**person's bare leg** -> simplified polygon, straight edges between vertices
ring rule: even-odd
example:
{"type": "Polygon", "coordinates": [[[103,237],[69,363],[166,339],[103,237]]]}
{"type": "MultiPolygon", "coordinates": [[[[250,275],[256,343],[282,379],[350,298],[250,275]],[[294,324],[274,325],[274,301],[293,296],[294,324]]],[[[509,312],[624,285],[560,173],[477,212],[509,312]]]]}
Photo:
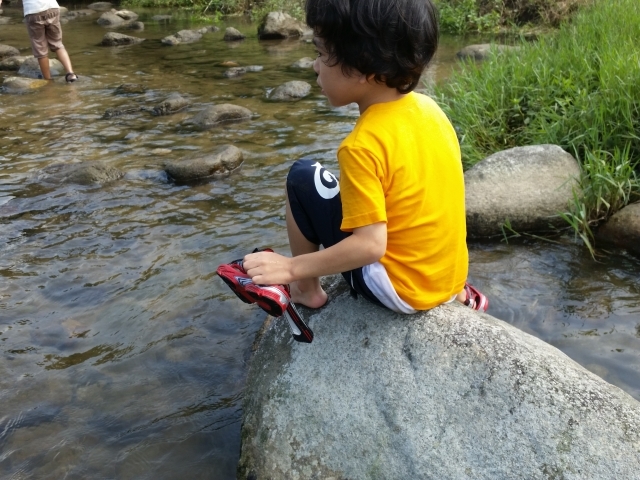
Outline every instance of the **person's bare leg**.
{"type": "Polygon", "coordinates": [[[455,300],[463,304],[464,304],[467,299],[467,294],[465,289],[463,287],[463,290],[457,294],[455,300]]]}
{"type": "Polygon", "coordinates": [[[39,65],[42,75],[43,79],[47,80],[51,80],[50,68],[49,61],[48,57],[44,57],[42,58],[38,58],[38,61],[39,65]]]}
{"type": "MultiPolygon", "coordinates": [[[[294,282],[290,285],[291,293],[291,298],[294,303],[299,303],[311,308],[318,308],[324,305],[327,300],[327,295],[320,285],[320,279],[316,277],[301,280],[294,282]]],[[[309,242],[300,230],[296,223],[291,211],[288,195],[285,188],[286,202],[286,220],[287,230],[291,252],[294,257],[305,254],[315,252],[319,250],[319,246],[309,242]]]]}
{"type": "Polygon", "coordinates": [[[61,48],[56,51],[56,54],[58,58],[62,64],[65,69],[66,74],[73,73],[74,73],[73,70],[70,58],[65,48],[61,48]]]}

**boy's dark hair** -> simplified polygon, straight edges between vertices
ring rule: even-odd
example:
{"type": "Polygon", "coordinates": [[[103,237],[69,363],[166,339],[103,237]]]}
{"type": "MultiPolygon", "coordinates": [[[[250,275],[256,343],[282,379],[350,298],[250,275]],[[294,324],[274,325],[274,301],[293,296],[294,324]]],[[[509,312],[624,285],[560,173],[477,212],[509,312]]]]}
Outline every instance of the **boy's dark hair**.
{"type": "Polygon", "coordinates": [[[306,22],[323,41],[332,65],[341,64],[344,73],[348,74],[350,69],[355,69],[366,75],[374,74],[375,80],[397,90],[401,93],[408,93],[417,86],[421,74],[434,55],[437,48],[439,33],[436,8],[430,0],[306,0],[306,22]]]}

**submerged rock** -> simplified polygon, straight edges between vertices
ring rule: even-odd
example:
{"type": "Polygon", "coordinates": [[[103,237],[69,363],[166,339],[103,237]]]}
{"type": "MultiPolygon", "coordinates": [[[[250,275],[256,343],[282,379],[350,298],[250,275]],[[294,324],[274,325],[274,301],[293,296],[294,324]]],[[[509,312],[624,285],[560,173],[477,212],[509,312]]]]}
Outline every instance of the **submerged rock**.
{"type": "Polygon", "coordinates": [[[102,117],[104,119],[108,119],[116,117],[135,113],[139,112],[144,109],[138,105],[130,104],[128,105],[124,105],[117,107],[110,108],[106,109],[102,117]]]}
{"type": "Polygon", "coordinates": [[[308,69],[313,68],[314,63],[314,59],[313,59],[309,57],[304,57],[294,62],[291,66],[292,68],[301,69],[308,69]]]}
{"type": "Polygon", "coordinates": [[[202,38],[203,32],[196,30],[182,30],[172,35],[168,36],[162,39],[161,42],[166,45],[174,46],[183,43],[193,43],[200,40],[202,38]]]}
{"type": "Polygon", "coordinates": [[[129,25],[128,28],[132,30],[139,31],[143,31],[145,27],[143,22],[137,21],[135,21],[129,25]]]}
{"type": "Polygon", "coordinates": [[[125,20],[125,21],[132,22],[138,19],[138,14],[132,11],[128,10],[117,10],[119,11],[115,11],[115,14],[125,20]]]}
{"type": "Polygon", "coordinates": [[[297,100],[310,94],[311,89],[311,85],[303,81],[290,81],[278,87],[272,91],[268,98],[275,101],[282,101],[297,100]]]}
{"type": "Polygon", "coordinates": [[[258,35],[259,39],[280,39],[292,37],[297,37],[312,33],[310,29],[306,25],[287,14],[282,12],[269,12],[264,18],[258,28],[258,35]]]}
{"type": "Polygon", "coordinates": [[[106,46],[112,46],[133,45],[141,43],[147,39],[127,35],[115,32],[110,32],[105,34],[101,43],[101,45],[106,46]]]}
{"type": "Polygon", "coordinates": [[[215,152],[206,156],[202,157],[184,159],[176,162],[171,162],[165,165],[165,170],[168,176],[172,178],[176,183],[195,183],[227,177],[239,169],[243,160],[243,155],[240,149],[231,145],[227,145],[222,147],[215,152]]]}
{"type": "Polygon", "coordinates": [[[245,35],[236,29],[232,27],[228,27],[225,31],[224,35],[223,40],[228,41],[237,41],[245,39],[246,37],[245,35]]]}
{"type": "Polygon", "coordinates": [[[226,70],[223,74],[224,76],[228,78],[233,78],[238,77],[243,75],[247,72],[246,68],[242,67],[233,67],[226,70]]]}
{"type": "Polygon", "coordinates": [[[192,118],[186,121],[186,123],[195,125],[200,128],[208,128],[223,124],[249,120],[252,116],[251,111],[243,107],[231,104],[221,104],[208,107],[192,118]]]}
{"type": "Polygon", "coordinates": [[[495,153],[465,172],[465,187],[467,232],[469,237],[486,237],[503,235],[502,226],[508,221],[512,229],[518,232],[541,232],[548,231],[555,227],[565,227],[567,223],[557,214],[566,211],[573,195],[572,191],[580,174],[579,164],[571,155],[555,145],[535,145],[537,146],[518,147],[495,153]]]}
{"type": "Polygon", "coordinates": [[[132,83],[124,83],[119,86],[115,89],[114,93],[119,95],[124,94],[141,94],[145,93],[147,89],[144,85],[132,83]]]}
{"type": "MultiPolygon", "coordinates": [[[[31,56],[26,58],[24,62],[20,66],[17,73],[22,76],[37,79],[42,78],[42,73],[38,61],[35,57],[31,56]]],[[[52,77],[64,75],[65,71],[63,65],[59,60],[49,58],[50,73],[52,77]]]]}
{"type": "Polygon", "coordinates": [[[354,301],[347,292],[333,297],[322,310],[302,310],[315,334],[313,344],[294,343],[284,318],[268,318],[251,359],[243,404],[242,444],[237,479],[299,478],[304,479],[479,479],[634,479],[640,468],[640,404],[629,395],[591,373],[552,346],[501,321],[458,304],[448,304],[407,317],[375,306],[362,299],[354,301]]]}
{"type": "Polygon", "coordinates": [[[72,183],[84,185],[99,184],[103,184],[117,180],[124,176],[124,173],[118,169],[105,164],[101,162],[82,162],[84,163],[62,164],[55,164],[48,167],[43,170],[43,180],[50,182],[61,183],[72,183]]]}
{"type": "Polygon", "coordinates": [[[0,61],[0,70],[11,71],[15,71],[19,70],[20,66],[30,57],[26,56],[11,56],[13,57],[8,57],[0,61]]]}
{"type": "Polygon", "coordinates": [[[173,16],[169,15],[154,15],[152,18],[153,21],[160,22],[167,22],[171,20],[173,16]]]}
{"type": "Polygon", "coordinates": [[[21,55],[18,49],[9,45],[1,44],[0,45],[0,60],[3,60],[9,57],[17,56],[21,55]]]}
{"type": "Polygon", "coordinates": [[[96,11],[105,11],[110,10],[113,6],[113,4],[109,2],[95,2],[88,5],[87,8],[96,11]]]}
{"type": "Polygon", "coordinates": [[[596,238],[599,241],[617,246],[617,247],[626,249],[635,254],[640,254],[640,203],[634,203],[626,206],[613,215],[605,224],[599,227],[596,238]]]}
{"type": "Polygon", "coordinates": [[[41,88],[49,84],[49,82],[45,80],[35,79],[20,77],[8,77],[2,82],[3,89],[9,93],[23,93],[41,88]]]}
{"type": "Polygon", "coordinates": [[[104,12],[98,19],[96,22],[100,25],[107,27],[116,27],[124,25],[127,21],[113,12],[104,12]]]}
{"type": "Polygon", "coordinates": [[[184,109],[189,105],[189,101],[177,93],[173,93],[167,97],[164,101],[152,109],[151,112],[152,114],[157,116],[168,115],[179,112],[184,109]]]}
{"type": "Polygon", "coordinates": [[[477,60],[484,60],[490,55],[491,51],[495,51],[499,53],[503,53],[517,50],[519,47],[497,44],[477,44],[466,46],[457,53],[457,57],[461,59],[470,58],[477,60]]]}

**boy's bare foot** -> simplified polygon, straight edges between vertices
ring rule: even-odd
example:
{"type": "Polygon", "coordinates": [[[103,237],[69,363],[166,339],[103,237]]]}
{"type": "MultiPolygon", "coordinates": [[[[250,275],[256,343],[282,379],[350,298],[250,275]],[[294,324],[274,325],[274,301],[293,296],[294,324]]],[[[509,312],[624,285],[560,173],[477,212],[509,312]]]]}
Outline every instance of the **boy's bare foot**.
{"type": "Polygon", "coordinates": [[[319,280],[311,285],[307,285],[306,282],[294,282],[290,284],[291,301],[298,304],[301,304],[310,308],[321,308],[327,301],[328,297],[326,293],[320,285],[319,280]],[[300,287],[304,287],[303,291],[300,287]]]}

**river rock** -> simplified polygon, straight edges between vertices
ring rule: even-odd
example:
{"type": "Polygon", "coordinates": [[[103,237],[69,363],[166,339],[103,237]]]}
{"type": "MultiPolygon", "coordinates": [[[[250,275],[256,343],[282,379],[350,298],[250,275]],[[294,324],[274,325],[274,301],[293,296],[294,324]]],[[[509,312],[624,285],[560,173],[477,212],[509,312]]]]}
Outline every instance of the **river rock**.
{"type": "Polygon", "coordinates": [[[171,162],[165,165],[165,172],[177,183],[184,184],[201,182],[213,179],[223,178],[228,176],[239,169],[243,160],[243,155],[240,149],[231,145],[226,145],[215,152],[204,157],[184,159],[176,162],[171,162]]]}
{"type": "Polygon", "coordinates": [[[101,119],[110,119],[112,118],[135,113],[139,112],[144,109],[141,106],[133,104],[126,104],[128,105],[123,105],[106,109],[101,119]]]}
{"type": "Polygon", "coordinates": [[[117,180],[124,176],[125,173],[114,167],[105,164],[101,162],[81,162],[83,163],[63,164],[55,164],[48,167],[43,170],[43,179],[49,182],[60,183],[71,183],[83,185],[102,184],[117,180]]]}
{"type": "Polygon", "coordinates": [[[187,100],[178,93],[172,93],[161,103],[152,109],[151,113],[157,116],[168,115],[179,112],[184,109],[189,105],[189,101],[187,100]]]}
{"type": "Polygon", "coordinates": [[[11,17],[4,17],[0,16],[0,25],[7,25],[11,23],[11,17]]]}
{"type": "Polygon", "coordinates": [[[598,228],[596,240],[611,244],[628,250],[633,253],[640,254],[640,203],[634,203],[626,206],[609,218],[607,222],[598,228]]]}
{"type": "Polygon", "coordinates": [[[461,59],[470,58],[477,60],[483,60],[487,58],[492,50],[499,53],[503,53],[517,50],[519,47],[497,44],[473,44],[465,47],[458,52],[457,53],[457,57],[461,59]]]}
{"type": "Polygon", "coordinates": [[[19,50],[16,48],[8,45],[0,44],[0,60],[3,60],[7,58],[15,56],[19,56],[20,54],[19,50]]]}
{"type": "Polygon", "coordinates": [[[201,128],[208,128],[223,124],[244,121],[250,119],[252,115],[251,111],[243,107],[231,104],[220,104],[205,108],[205,109],[192,118],[185,122],[201,128]]]}
{"type": "Polygon", "coordinates": [[[114,94],[120,95],[127,94],[141,94],[145,93],[147,89],[144,85],[133,83],[124,83],[119,86],[115,89],[114,94]]]}
{"type": "MultiPolygon", "coordinates": [[[[42,73],[38,61],[35,57],[31,56],[26,58],[19,68],[18,71],[18,75],[36,79],[42,78],[42,73]]],[[[49,59],[50,73],[52,77],[64,75],[65,71],[61,62],[56,59],[49,59]]]]}
{"type": "Polygon", "coordinates": [[[259,72],[263,70],[264,68],[263,66],[259,65],[251,65],[244,67],[247,72],[259,72]]]}
{"type": "Polygon", "coordinates": [[[302,98],[310,94],[311,86],[309,83],[302,81],[290,81],[274,89],[269,96],[269,100],[280,101],[296,100],[302,98]]]}
{"type": "Polygon", "coordinates": [[[287,14],[282,12],[269,12],[264,18],[258,28],[258,35],[259,39],[281,39],[291,37],[299,37],[310,33],[311,31],[306,25],[287,14]]]}
{"type": "Polygon", "coordinates": [[[101,43],[101,45],[106,46],[113,46],[132,45],[141,43],[146,40],[143,38],[135,37],[115,32],[110,32],[105,34],[101,43]]]}
{"type": "Polygon", "coordinates": [[[0,61],[0,70],[4,70],[17,71],[20,67],[29,57],[25,56],[11,56],[13,57],[8,57],[0,61]]]}
{"type": "Polygon", "coordinates": [[[397,314],[361,300],[353,300],[347,292],[333,297],[323,310],[301,310],[316,335],[312,344],[294,343],[284,318],[268,319],[251,359],[244,397],[238,479],[468,479],[485,480],[508,479],[635,479],[640,468],[640,404],[629,395],[591,373],[553,347],[501,321],[458,304],[449,304],[409,316],[397,314]]]}
{"type": "Polygon", "coordinates": [[[236,29],[232,27],[227,27],[229,28],[226,28],[223,40],[228,41],[236,41],[243,40],[247,37],[245,35],[236,29]]]}
{"type": "Polygon", "coordinates": [[[162,39],[161,42],[166,45],[174,46],[183,43],[192,43],[197,41],[201,39],[203,33],[197,30],[182,30],[172,35],[168,36],[162,39]]]}
{"type": "Polygon", "coordinates": [[[566,223],[557,213],[566,212],[573,195],[572,191],[580,175],[580,168],[577,162],[571,155],[555,145],[534,145],[536,146],[518,147],[499,152],[488,157],[465,172],[465,186],[467,233],[469,237],[485,237],[503,235],[502,227],[507,220],[516,232],[539,232],[548,231],[553,227],[566,227],[566,223]]]}
{"type": "Polygon", "coordinates": [[[36,79],[20,77],[8,77],[2,82],[3,89],[9,93],[21,93],[30,91],[38,89],[46,86],[49,82],[45,80],[36,79]]]}
{"type": "Polygon", "coordinates": [[[247,72],[246,68],[242,67],[233,67],[226,70],[223,74],[224,76],[228,78],[233,78],[238,77],[243,75],[247,72]]]}
{"type": "Polygon", "coordinates": [[[123,25],[127,22],[125,19],[113,12],[103,12],[97,21],[98,24],[107,27],[118,27],[123,25]]]}
{"type": "Polygon", "coordinates": [[[129,29],[137,31],[143,31],[145,27],[143,22],[138,21],[134,21],[129,25],[128,26],[129,29]]]}
{"type": "Polygon", "coordinates": [[[309,57],[304,57],[294,62],[291,66],[292,68],[301,69],[308,69],[313,68],[314,63],[314,59],[313,59],[309,57]]]}
{"type": "Polygon", "coordinates": [[[96,11],[107,11],[113,8],[113,4],[109,2],[95,2],[88,5],[87,8],[96,11]]]}
{"type": "Polygon", "coordinates": [[[88,9],[80,9],[68,12],[67,17],[73,16],[87,16],[91,15],[96,14],[95,10],[90,9],[86,8],[88,9]]]}
{"type": "Polygon", "coordinates": [[[171,20],[173,16],[169,15],[154,15],[152,18],[153,21],[160,22],[167,22],[171,20]]]}
{"type": "Polygon", "coordinates": [[[120,10],[115,12],[115,14],[125,20],[125,21],[132,22],[138,19],[138,14],[132,11],[128,10],[120,10]]]}

